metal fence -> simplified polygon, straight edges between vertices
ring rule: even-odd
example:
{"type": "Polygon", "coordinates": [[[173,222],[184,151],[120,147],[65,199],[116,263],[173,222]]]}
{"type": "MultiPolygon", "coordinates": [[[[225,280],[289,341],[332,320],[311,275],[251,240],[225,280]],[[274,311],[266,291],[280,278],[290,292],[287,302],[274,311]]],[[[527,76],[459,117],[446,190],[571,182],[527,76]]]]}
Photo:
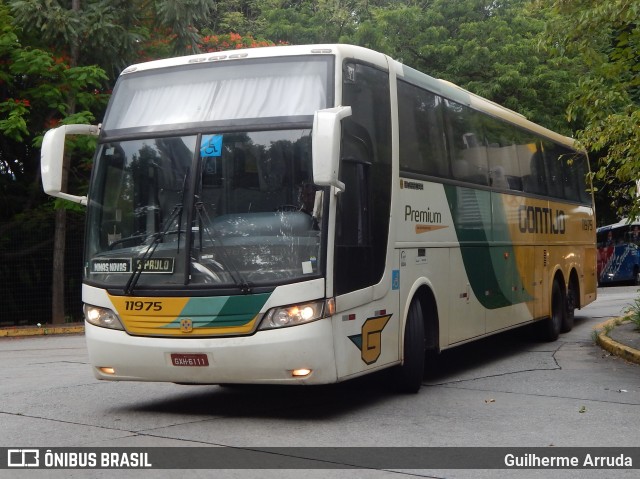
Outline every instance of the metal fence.
{"type": "MultiPolygon", "coordinates": [[[[53,243],[54,220],[52,214],[43,214],[41,218],[28,217],[21,221],[0,225],[0,304],[0,327],[9,326],[18,326],[51,323],[52,307],[53,243]]],[[[65,322],[77,322],[83,319],[81,296],[84,220],[84,214],[68,214],[65,262],[65,322]]]]}

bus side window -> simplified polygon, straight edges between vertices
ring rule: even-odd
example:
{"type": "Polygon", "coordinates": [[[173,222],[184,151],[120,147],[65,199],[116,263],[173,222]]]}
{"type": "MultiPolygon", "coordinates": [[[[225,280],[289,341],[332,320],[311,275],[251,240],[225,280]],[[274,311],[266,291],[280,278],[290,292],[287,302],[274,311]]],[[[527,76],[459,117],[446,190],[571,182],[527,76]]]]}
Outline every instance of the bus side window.
{"type": "Polygon", "coordinates": [[[586,204],[591,204],[592,199],[590,190],[588,192],[588,184],[589,184],[587,176],[589,171],[589,167],[588,158],[583,153],[579,153],[574,157],[573,168],[573,173],[577,176],[578,184],[578,193],[579,201],[586,204]]]}
{"type": "Polygon", "coordinates": [[[573,152],[562,147],[563,151],[559,159],[561,161],[563,180],[564,198],[572,201],[576,201],[585,203],[589,203],[590,199],[586,184],[587,167],[586,158],[583,154],[573,152]]]}
{"type": "Polygon", "coordinates": [[[490,184],[495,188],[522,191],[522,178],[520,172],[520,166],[518,160],[516,139],[517,135],[517,131],[510,125],[492,118],[485,118],[484,122],[487,145],[488,162],[490,179],[490,184]]]}
{"type": "Polygon", "coordinates": [[[428,91],[402,81],[398,81],[399,143],[400,169],[409,172],[440,177],[449,177],[449,164],[444,139],[444,130],[442,124],[442,98],[428,91]]]}
{"type": "Polygon", "coordinates": [[[525,192],[544,195],[547,195],[547,181],[544,162],[544,157],[537,142],[532,144],[522,145],[525,147],[519,149],[519,159],[522,155],[521,166],[523,162],[529,163],[527,169],[529,174],[523,177],[523,187],[525,192]]]}
{"type": "Polygon", "coordinates": [[[543,141],[542,145],[544,157],[544,161],[546,168],[546,174],[548,193],[551,196],[558,198],[565,198],[565,193],[564,187],[565,179],[563,172],[562,155],[568,151],[548,141],[543,141]]]}
{"type": "Polygon", "coordinates": [[[131,225],[133,214],[133,202],[125,200],[132,196],[127,189],[132,182],[128,180],[125,168],[125,154],[121,148],[107,144],[103,148],[103,154],[99,165],[106,170],[103,185],[95,185],[103,191],[103,195],[108,205],[118,205],[114,210],[103,209],[100,221],[100,230],[99,239],[101,244],[100,248],[105,249],[121,239],[132,234],[131,225]]]}
{"type": "Polygon", "coordinates": [[[370,172],[372,155],[371,144],[365,129],[351,122],[346,124],[345,133],[343,138],[341,164],[341,181],[350,186],[342,193],[339,204],[342,216],[348,219],[339,223],[337,227],[342,246],[369,247],[371,242],[370,233],[370,172]],[[355,127],[362,129],[359,136],[348,132],[355,127]]]}
{"type": "Polygon", "coordinates": [[[346,185],[345,191],[337,198],[336,237],[334,285],[336,294],[343,294],[370,286],[380,281],[385,269],[390,216],[391,186],[391,124],[389,76],[387,72],[363,64],[346,62],[344,66],[346,70],[343,88],[343,105],[352,107],[352,115],[342,121],[343,135],[341,155],[340,178],[346,185]]]}
{"type": "Polygon", "coordinates": [[[596,239],[597,243],[597,247],[600,248],[605,246],[606,238],[606,233],[602,232],[597,232],[596,239]]]}
{"type": "Polygon", "coordinates": [[[482,185],[489,185],[487,150],[483,133],[480,122],[480,115],[471,109],[446,99],[445,104],[445,115],[451,160],[453,177],[459,180],[482,185]]]}

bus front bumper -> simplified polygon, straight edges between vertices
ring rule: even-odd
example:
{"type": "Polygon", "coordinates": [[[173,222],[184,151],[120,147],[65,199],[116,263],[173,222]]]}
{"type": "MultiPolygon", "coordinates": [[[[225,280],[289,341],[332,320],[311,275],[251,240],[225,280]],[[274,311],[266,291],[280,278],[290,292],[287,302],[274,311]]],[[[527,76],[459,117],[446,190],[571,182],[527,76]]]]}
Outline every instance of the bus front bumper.
{"type": "Polygon", "coordinates": [[[337,378],[331,323],[331,319],[323,319],[308,324],[274,330],[260,331],[251,336],[207,338],[155,338],[132,336],[123,331],[101,328],[85,322],[85,332],[89,356],[95,377],[102,380],[151,381],[202,384],[240,383],[251,384],[324,384],[336,382],[337,378]],[[305,369],[311,370],[307,375],[295,376],[294,371],[300,372],[305,369]]]}

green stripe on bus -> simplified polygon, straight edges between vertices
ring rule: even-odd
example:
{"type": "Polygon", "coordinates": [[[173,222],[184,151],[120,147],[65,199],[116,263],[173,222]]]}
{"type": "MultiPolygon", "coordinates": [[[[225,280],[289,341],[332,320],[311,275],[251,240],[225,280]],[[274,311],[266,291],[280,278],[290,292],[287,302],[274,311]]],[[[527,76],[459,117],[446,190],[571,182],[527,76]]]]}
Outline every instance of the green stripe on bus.
{"type": "Polygon", "coordinates": [[[272,293],[261,293],[263,294],[211,297],[199,297],[191,298],[180,313],[179,317],[164,327],[179,327],[181,318],[187,317],[192,319],[195,328],[241,326],[250,322],[260,311],[272,293]]]}
{"type": "Polygon", "coordinates": [[[515,255],[506,224],[506,215],[501,201],[491,202],[491,192],[482,190],[445,185],[444,187],[448,201],[451,207],[451,212],[467,277],[476,297],[486,309],[495,309],[521,303],[532,299],[524,289],[515,260],[515,255]],[[503,224],[505,228],[492,228],[492,214],[495,224],[503,224]],[[489,247],[492,242],[500,243],[499,247],[489,247]],[[505,253],[510,257],[510,261],[505,261],[505,253]]]}

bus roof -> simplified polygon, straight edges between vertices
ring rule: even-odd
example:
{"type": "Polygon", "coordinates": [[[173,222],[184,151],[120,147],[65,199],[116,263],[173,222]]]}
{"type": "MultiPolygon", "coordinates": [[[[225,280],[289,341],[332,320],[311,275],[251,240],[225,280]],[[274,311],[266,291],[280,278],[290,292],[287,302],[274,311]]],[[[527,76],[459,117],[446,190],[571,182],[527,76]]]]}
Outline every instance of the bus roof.
{"type": "Polygon", "coordinates": [[[125,75],[129,73],[203,63],[227,61],[250,58],[263,58],[320,54],[335,54],[342,58],[354,57],[380,66],[385,65],[393,69],[398,76],[446,98],[512,123],[571,148],[577,148],[574,139],[562,135],[530,121],[523,115],[468,91],[446,80],[437,79],[403,64],[381,53],[362,47],[345,44],[313,44],[311,45],[280,46],[240,49],[207,53],[156,60],[132,65],[126,68],[120,75],[125,75]]]}

